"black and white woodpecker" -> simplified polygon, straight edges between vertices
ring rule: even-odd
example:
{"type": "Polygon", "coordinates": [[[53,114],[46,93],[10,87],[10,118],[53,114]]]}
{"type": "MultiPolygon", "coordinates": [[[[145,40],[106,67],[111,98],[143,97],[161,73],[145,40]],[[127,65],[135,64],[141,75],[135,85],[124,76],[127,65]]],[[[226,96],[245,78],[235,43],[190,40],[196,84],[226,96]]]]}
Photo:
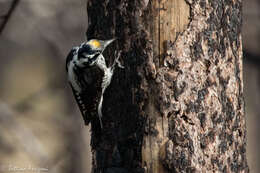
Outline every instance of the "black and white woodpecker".
{"type": "Polygon", "coordinates": [[[69,83],[70,83],[73,93],[78,105],[84,120],[85,124],[88,125],[90,121],[98,115],[100,122],[101,128],[103,127],[101,118],[102,116],[102,110],[103,96],[106,89],[110,84],[113,75],[115,64],[122,68],[123,68],[118,60],[120,56],[120,51],[112,64],[109,68],[106,64],[105,58],[102,54],[106,47],[116,39],[104,40],[91,39],[77,47],[73,47],[69,53],[66,60],[66,69],[69,83]]]}

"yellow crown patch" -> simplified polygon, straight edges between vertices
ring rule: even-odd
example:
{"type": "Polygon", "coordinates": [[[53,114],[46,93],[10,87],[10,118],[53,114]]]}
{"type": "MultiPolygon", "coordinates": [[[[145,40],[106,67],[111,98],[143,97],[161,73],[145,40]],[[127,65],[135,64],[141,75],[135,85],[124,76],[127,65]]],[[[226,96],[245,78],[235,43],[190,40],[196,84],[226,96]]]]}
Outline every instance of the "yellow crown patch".
{"type": "Polygon", "coordinates": [[[100,43],[99,41],[95,40],[91,40],[89,44],[93,46],[95,48],[99,48],[101,44],[100,43]]]}

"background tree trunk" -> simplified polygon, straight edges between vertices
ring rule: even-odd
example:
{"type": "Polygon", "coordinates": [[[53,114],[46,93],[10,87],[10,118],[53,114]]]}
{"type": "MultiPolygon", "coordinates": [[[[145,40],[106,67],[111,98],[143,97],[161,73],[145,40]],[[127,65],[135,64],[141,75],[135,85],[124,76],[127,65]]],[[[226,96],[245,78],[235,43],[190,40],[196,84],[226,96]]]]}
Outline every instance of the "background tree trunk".
{"type": "Polygon", "coordinates": [[[92,172],[118,173],[131,172],[129,173],[147,172],[151,173],[178,172],[249,172],[246,159],[246,138],[243,93],[241,26],[241,1],[235,0],[231,1],[179,0],[168,1],[164,0],[112,0],[108,1],[98,0],[88,0],[89,27],[87,33],[88,39],[92,38],[107,39],[114,37],[118,38],[117,44],[111,47],[106,54],[108,61],[113,61],[114,50],[123,50],[122,59],[125,69],[116,69],[112,82],[105,94],[104,101],[103,115],[104,129],[100,132],[99,122],[92,122],[92,134],[91,145],[93,153],[93,165],[92,172]]]}

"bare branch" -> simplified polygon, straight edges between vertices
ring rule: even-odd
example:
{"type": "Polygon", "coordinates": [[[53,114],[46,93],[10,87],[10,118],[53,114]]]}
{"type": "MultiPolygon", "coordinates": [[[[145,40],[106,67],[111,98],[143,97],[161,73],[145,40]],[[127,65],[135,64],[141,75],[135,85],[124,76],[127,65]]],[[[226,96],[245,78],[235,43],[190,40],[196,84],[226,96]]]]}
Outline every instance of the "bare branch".
{"type": "Polygon", "coordinates": [[[6,15],[0,17],[3,18],[4,18],[4,20],[2,24],[0,26],[0,35],[1,35],[7,23],[11,17],[15,9],[20,1],[21,0],[13,0],[13,1],[9,10],[6,15]]]}

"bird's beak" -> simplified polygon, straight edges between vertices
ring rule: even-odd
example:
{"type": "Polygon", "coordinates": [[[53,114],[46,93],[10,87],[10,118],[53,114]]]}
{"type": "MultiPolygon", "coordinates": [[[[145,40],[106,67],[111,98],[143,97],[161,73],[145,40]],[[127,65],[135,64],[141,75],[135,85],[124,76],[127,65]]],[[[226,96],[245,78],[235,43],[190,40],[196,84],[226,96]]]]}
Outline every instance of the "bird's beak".
{"type": "Polygon", "coordinates": [[[112,38],[114,39],[106,40],[104,42],[104,47],[103,45],[104,49],[110,44],[114,41],[116,40],[116,38],[112,38]]]}

